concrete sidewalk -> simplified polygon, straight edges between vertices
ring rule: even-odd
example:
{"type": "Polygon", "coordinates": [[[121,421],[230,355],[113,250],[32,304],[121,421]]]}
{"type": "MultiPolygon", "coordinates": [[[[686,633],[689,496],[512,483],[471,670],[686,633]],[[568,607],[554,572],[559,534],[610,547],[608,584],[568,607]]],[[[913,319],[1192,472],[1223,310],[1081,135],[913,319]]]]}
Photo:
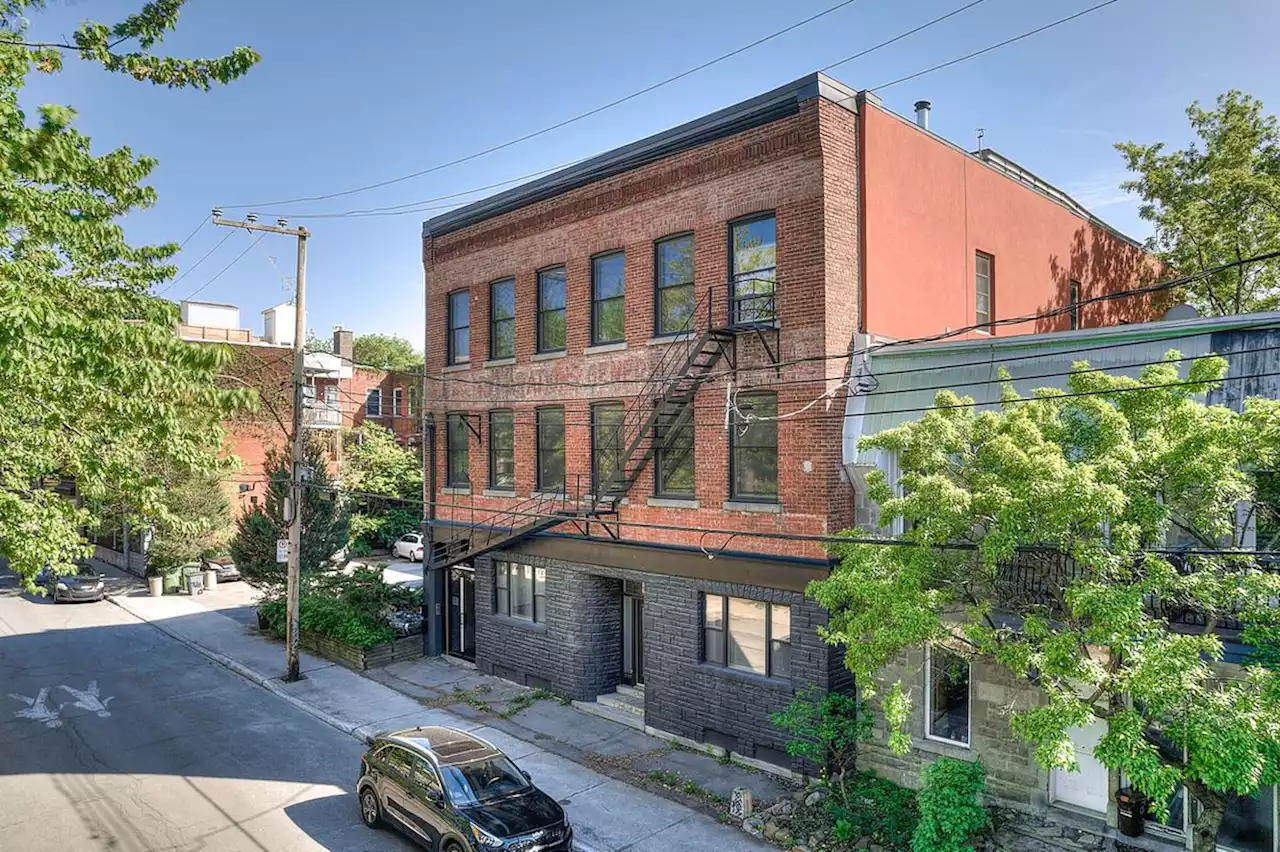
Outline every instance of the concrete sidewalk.
{"type": "MultiPolygon", "coordinates": [[[[515,697],[530,690],[503,681],[510,697],[498,695],[491,678],[440,659],[404,663],[364,676],[305,653],[301,661],[305,679],[289,684],[279,679],[283,668],[282,646],[226,612],[241,610],[252,590],[232,585],[194,599],[180,594],[154,598],[134,589],[109,599],[119,607],[336,728],[363,740],[380,731],[424,725],[444,725],[472,732],[496,744],[532,774],[537,785],[565,805],[582,852],[664,852],[675,849],[705,852],[777,849],[703,813],[575,761],[611,751],[647,756],[659,761],[663,754],[679,761],[706,761],[719,766],[714,757],[671,749],[670,745],[630,730],[611,731],[609,723],[551,701],[515,697]],[[566,724],[580,738],[588,735],[599,748],[588,752],[561,740],[566,724]],[[507,701],[507,709],[496,709],[490,702],[507,701]],[[575,715],[557,719],[557,712],[575,715]],[[625,740],[623,733],[642,740],[625,740]]],[[[752,785],[758,800],[769,797],[761,787],[777,783],[761,775],[752,785]]],[[[685,795],[717,798],[721,795],[701,786],[686,787],[685,795]]],[[[681,772],[656,768],[647,772],[675,784],[681,772]]],[[[724,783],[737,783],[735,772],[750,772],[736,767],[726,774],[724,783]]],[[[589,761],[606,770],[606,762],[589,761]]]]}

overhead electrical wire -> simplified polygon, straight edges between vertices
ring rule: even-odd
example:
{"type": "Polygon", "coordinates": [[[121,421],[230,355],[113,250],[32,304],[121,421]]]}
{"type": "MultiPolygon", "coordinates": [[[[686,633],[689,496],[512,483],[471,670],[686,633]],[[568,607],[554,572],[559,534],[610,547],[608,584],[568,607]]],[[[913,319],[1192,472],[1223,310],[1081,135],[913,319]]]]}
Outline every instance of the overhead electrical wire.
{"type": "Polygon", "coordinates": [[[230,239],[232,232],[228,232],[217,244],[191,266],[181,273],[155,294],[156,296],[160,296],[167,292],[175,286],[197,268],[201,265],[221,247],[226,242],[230,239]]]}
{"type": "Polygon", "coordinates": [[[233,267],[261,241],[266,234],[259,236],[229,263],[211,278],[195,290],[185,297],[184,301],[189,301],[216,281],[225,273],[233,267]]]}

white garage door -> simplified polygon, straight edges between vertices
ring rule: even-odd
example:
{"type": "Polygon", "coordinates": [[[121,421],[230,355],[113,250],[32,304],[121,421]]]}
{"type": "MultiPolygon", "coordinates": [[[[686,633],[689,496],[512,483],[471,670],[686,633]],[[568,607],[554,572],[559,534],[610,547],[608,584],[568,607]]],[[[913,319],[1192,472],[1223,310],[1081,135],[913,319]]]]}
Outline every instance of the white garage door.
{"type": "Polygon", "coordinates": [[[1052,770],[1050,782],[1050,801],[1067,803],[1100,813],[1106,813],[1108,802],[1108,770],[1093,755],[1093,749],[1106,731],[1106,723],[1099,720],[1086,727],[1074,729],[1070,732],[1076,751],[1076,757],[1080,768],[1079,772],[1068,772],[1058,769],[1052,770]]]}

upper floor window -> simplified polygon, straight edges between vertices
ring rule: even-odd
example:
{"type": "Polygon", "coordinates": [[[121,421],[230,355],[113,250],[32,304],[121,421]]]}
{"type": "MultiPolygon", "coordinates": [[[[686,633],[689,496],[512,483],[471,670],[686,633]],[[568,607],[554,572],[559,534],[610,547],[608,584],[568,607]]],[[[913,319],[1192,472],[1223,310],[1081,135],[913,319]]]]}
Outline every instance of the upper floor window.
{"type": "Polygon", "coordinates": [[[730,321],[734,324],[746,324],[773,321],[777,316],[775,295],[776,289],[776,220],[773,214],[735,222],[730,225],[731,285],[730,321]]]}
{"type": "Polygon", "coordinates": [[[381,415],[381,390],[378,388],[371,388],[367,392],[365,407],[366,416],[373,417],[377,417],[381,415]]]}
{"type": "Polygon", "coordinates": [[[564,266],[538,272],[537,287],[537,352],[563,351],[566,347],[566,324],[565,315],[566,293],[566,275],[564,266]]]}
{"type": "Polygon", "coordinates": [[[536,415],[535,444],[536,466],[536,486],[539,491],[557,492],[565,489],[566,450],[564,409],[560,407],[537,408],[536,415]]]}
{"type": "Polygon", "coordinates": [[[592,262],[592,296],[591,341],[593,345],[621,342],[625,339],[625,257],[623,252],[615,252],[594,258],[592,262]]]}
{"type": "Polygon", "coordinates": [[[694,409],[691,402],[677,414],[661,416],[656,427],[655,440],[656,445],[654,462],[655,474],[655,491],[658,496],[687,496],[694,494],[694,409]]]}
{"type": "Polygon", "coordinates": [[[498,490],[515,490],[514,460],[514,416],[511,410],[492,410],[489,415],[489,487],[498,490]]]}
{"type": "Polygon", "coordinates": [[[970,744],[970,666],[967,660],[945,648],[930,645],[925,648],[926,692],[926,735],[931,738],[943,740],[965,746],[970,744]]]}
{"type": "Polygon", "coordinates": [[[747,599],[705,594],[704,599],[704,613],[703,660],[708,663],[746,671],[770,677],[790,677],[791,635],[790,607],[747,599]]]}
{"type": "Polygon", "coordinates": [[[1069,325],[1070,329],[1075,330],[1080,328],[1080,283],[1076,281],[1070,281],[1069,286],[1069,325]]]}
{"type": "Polygon", "coordinates": [[[507,279],[490,284],[490,332],[489,357],[494,360],[513,358],[515,354],[515,279],[507,279]]]}
{"type": "Polygon", "coordinates": [[[598,496],[605,494],[610,487],[617,487],[617,482],[611,480],[622,463],[623,440],[622,427],[625,408],[621,403],[610,402],[593,405],[591,409],[591,437],[592,491],[598,496]]]}
{"type": "Polygon", "coordinates": [[[694,300],[694,237],[691,233],[660,240],[655,246],[655,331],[657,335],[676,334],[690,330],[694,300]]]}
{"type": "Polygon", "coordinates": [[[450,487],[465,487],[469,485],[469,430],[465,413],[449,413],[447,417],[446,440],[446,485],[450,487]]]}
{"type": "Polygon", "coordinates": [[[339,404],[339,388],[335,385],[327,385],[324,389],[324,402],[326,406],[335,407],[339,404]]]}
{"type": "Polygon", "coordinates": [[[992,331],[993,297],[994,289],[993,284],[994,260],[992,256],[982,252],[975,252],[975,325],[984,327],[988,331],[992,331]]]}
{"type": "Polygon", "coordinates": [[[745,416],[731,426],[729,435],[730,455],[731,498],[764,501],[775,501],[778,495],[777,422],[773,419],[753,420],[749,417],[772,418],[777,416],[777,394],[758,392],[739,396],[738,408],[745,416]]]}
{"type": "Polygon", "coordinates": [[[397,387],[393,389],[393,416],[400,416],[404,414],[403,407],[403,388],[397,387]]]}
{"type": "Polygon", "coordinates": [[[468,290],[461,290],[448,294],[447,317],[449,334],[448,341],[447,362],[451,365],[469,362],[470,299],[468,290]]]}

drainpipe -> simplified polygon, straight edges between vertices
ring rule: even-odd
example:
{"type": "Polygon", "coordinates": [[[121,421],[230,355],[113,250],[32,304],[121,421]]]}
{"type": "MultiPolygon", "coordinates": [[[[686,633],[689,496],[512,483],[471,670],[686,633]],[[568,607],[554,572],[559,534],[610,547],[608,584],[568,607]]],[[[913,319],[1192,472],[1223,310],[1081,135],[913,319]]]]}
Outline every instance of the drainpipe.
{"type": "Polygon", "coordinates": [[[445,596],[444,572],[434,565],[434,523],[436,519],[435,497],[436,493],[436,426],[433,412],[426,412],[424,418],[424,444],[427,455],[427,475],[425,479],[425,519],[423,525],[424,554],[422,561],[423,578],[422,583],[423,654],[430,657],[439,656],[444,653],[444,639],[443,612],[445,596]]]}

